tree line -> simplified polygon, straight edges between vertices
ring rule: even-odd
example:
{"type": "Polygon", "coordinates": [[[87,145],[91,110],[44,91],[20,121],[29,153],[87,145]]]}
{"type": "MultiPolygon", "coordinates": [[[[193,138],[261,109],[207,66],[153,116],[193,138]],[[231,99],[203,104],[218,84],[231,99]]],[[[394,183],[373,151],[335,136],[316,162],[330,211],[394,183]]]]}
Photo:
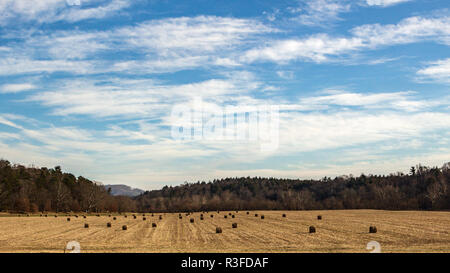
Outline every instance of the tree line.
{"type": "Polygon", "coordinates": [[[159,190],[148,191],[134,198],[123,196],[111,196],[110,190],[99,184],[82,177],[76,177],[69,173],[63,173],[59,166],[52,169],[28,167],[12,164],[5,160],[0,160],[0,210],[15,212],[69,212],[130,212],[134,211],[145,212],[211,211],[216,210],[300,210],[323,209],[376,209],[399,210],[450,210],[450,162],[441,167],[427,167],[419,165],[411,168],[408,174],[399,173],[387,175],[370,175],[330,177],[314,180],[287,179],[252,177],[228,178],[206,182],[186,183],[175,187],[167,186],[159,190]]]}
{"type": "Polygon", "coordinates": [[[87,179],[81,176],[77,178],[72,174],[68,173],[63,173],[59,166],[52,169],[27,167],[20,165],[11,165],[9,161],[4,160],[0,160],[0,211],[27,212],[36,212],[40,211],[53,212],[66,212],[70,211],[79,212],[98,212],[109,211],[113,212],[132,211],[136,210],[136,202],[130,198],[121,196],[112,196],[107,189],[101,185],[87,179]]]}
{"type": "Polygon", "coordinates": [[[410,174],[399,173],[387,175],[366,175],[362,174],[358,177],[348,176],[343,176],[332,178],[327,177],[317,180],[284,179],[253,177],[229,178],[209,182],[186,183],[180,186],[172,187],[167,186],[160,190],[146,192],[136,198],[138,209],[142,211],[159,211],[163,212],[186,211],[241,210],[301,210],[324,209],[375,209],[398,210],[445,210],[450,209],[450,163],[446,163],[442,168],[435,167],[431,168],[419,165],[411,168],[410,174]]]}

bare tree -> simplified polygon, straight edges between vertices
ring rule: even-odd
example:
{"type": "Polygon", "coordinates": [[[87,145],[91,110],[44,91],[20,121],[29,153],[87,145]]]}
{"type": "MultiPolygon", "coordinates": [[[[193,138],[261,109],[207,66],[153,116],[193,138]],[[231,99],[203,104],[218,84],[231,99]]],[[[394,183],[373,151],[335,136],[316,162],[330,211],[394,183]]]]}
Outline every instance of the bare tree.
{"type": "Polygon", "coordinates": [[[66,204],[68,200],[67,200],[70,196],[70,192],[66,185],[63,184],[61,177],[59,177],[56,182],[55,189],[55,200],[56,212],[59,212],[62,207],[66,204]]]}
{"type": "Polygon", "coordinates": [[[445,196],[447,192],[447,186],[445,182],[443,181],[435,181],[427,187],[427,191],[426,196],[430,201],[433,209],[435,206],[436,202],[438,202],[441,198],[445,196]]]}
{"type": "Polygon", "coordinates": [[[89,212],[94,211],[98,211],[100,203],[106,198],[107,194],[107,193],[103,188],[98,186],[93,183],[89,182],[83,182],[81,186],[81,188],[82,206],[84,210],[89,212]]]}

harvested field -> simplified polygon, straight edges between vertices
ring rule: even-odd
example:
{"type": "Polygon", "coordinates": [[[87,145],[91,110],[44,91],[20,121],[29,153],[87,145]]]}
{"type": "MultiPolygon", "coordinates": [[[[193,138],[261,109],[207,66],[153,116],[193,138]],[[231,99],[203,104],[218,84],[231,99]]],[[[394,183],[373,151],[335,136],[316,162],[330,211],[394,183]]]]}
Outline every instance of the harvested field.
{"type": "MultiPolygon", "coordinates": [[[[152,228],[152,221],[137,221],[132,218],[119,217],[111,228],[106,227],[111,218],[104,215],[99,217],[90,215],[85,218],[72,218],[70,222],[63,217],[42,217],[38,214],[28,217],[0,214],[0,252],[63,252],[68,241],[76,241],[80,243],[82,252],[369,252],[366,248],[367,242],[376,241],[380,243],[382,252],[450,252],[450,212],[392,211],[360,210],[339,211],[260,211],[235,217],[238,228],[232,228],[230,221],[221,217],[205,217],[203,221],[190,222],[189,218],[179,219],[178,213],[166,214],[158,223],[158,228],[152,228]],[[369,233],[369,226],[377,226],[377,233],[369,233]],[[309,233],[309,226],[316,227],[316,233],[309,233]],[[264,220],[259,217],[253,217],[255,213],[266,216],[264,220]],[[222,227],[222,233],[216,233],[216,227],[222,227]],[[316,219],[319,214],[323,216],[322,220],[316,219]],[[123,225],[127,225],[127,230],[122,230],[123,225]],[[84,228],[85,222],[90,228],[84,228]],[[279,217],[286,213],[286,218],[279,217]]],[[[200,219],[200,213],[191,213],[191,218],[200,219]]],[[[220,212],[226,215],[230,212],[220,212]]]]}

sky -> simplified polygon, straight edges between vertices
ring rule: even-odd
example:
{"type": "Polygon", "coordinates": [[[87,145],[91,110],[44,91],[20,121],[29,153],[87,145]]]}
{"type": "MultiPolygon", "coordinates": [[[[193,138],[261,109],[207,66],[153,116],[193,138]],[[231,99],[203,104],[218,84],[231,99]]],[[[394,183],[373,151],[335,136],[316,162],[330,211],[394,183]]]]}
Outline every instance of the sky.
{"type": "Polygon", "coordinates": [[[15,163],[45,167],[62,166],[63,170],[107,184],[124,184],[148,190],[165,186],[227,177],[252,176],[294,178],[316,178],[353,174],[390,174],[398,171],[407,172],[412,165],[441,166],[450,160],[450,6],[448,0],[348,0],[258,1],[218,0],[163,1],[153,0],[0,0],[0,157],[15,163]],[[227,124],[221,113],[233,108],[233,128],[249,128],[251,113],[258,113],[258,138],[220,138],[219,127],[212,127],[214,137],[191,137],[209,121],[227,124]],[[274,127],[264,127],[260,115],[264,106],[278,113],[266,121],[274,127]],[[270,150],[261,149],[263,140],[275,143],[270,150]],[[202,113],[199,120],[185,113],[202,113]],[[190,132],[183,138],[177,137],[177,132],[190,132]],[[244,113],[244,119],[238,120],[239,113],[244,113]]]}

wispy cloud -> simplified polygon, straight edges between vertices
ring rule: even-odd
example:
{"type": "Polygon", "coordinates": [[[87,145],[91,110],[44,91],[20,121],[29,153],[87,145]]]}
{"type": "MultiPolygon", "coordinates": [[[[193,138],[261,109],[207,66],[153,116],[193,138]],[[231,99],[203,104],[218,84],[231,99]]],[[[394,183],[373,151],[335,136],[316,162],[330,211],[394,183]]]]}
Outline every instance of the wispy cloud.
{"type": "Polygon", "coordinates": [[[441,43],[447,43],[450,35],[450,17],[438,17],[434,18],[414,17],[410,17],[401,21],[397,24],[385,25],[376,24],[364,25],[353,28],[350,32],[352,35],[348,37],[335,37],[325,34],[317,34],[304,38],[299,39],[279,40],[272,42],[267,46],[249,50],[241,59],[246,62],[263,61],[271,61],[279,63],[288,62],[292,60],[304,60],[318,62],[328,61],[332,57],[348,54],[365,49],[375,49],[382,46],[390,46],[431,40],[441,43]]]}
{"type": "Polygon", "coordinates": [[[338,20],[341,20],[340,14],[345,12],[349,12],[351,8],[351,5],[349,1],[337,0],[308,0],[302,5],[294,9],[293,8],[289,9],[294,13],[301,13],[293,19],[303,25],[314,26],[325,26],[333,23],[338,20]]]}
{"type": "Polygon", "coordinates": [[[70,1],[62,0],[2,0],[0,3],[0,25],[6,25],[13,21],[18,20],[26,22],[31,22],[48,23],[60,21],[76,22],[82,20],[95,18],[98,19],[113,15],[118,11],[130,6],[131,2],[127,0],[82,0],[79,5],[70,5],[70,1]]]}
{"type": "Polygon", "coordinates": [[[7,84],[0,86],[0,93],[17,93],[25,91],[28,91],[36,88],[36,86],[32,84],[26,83],[22,83],[24,84],[7,84]]]}
{"type": "Polygon", "coordinates": [[[340,91],[334,91],[333,94],[315,97],[312,97],[301,99],[301,104],[312,105],[342,106],[357,107],[361,107],[369,109],[379,108],[400,110],[407,111],[416,111],[442,103],[450,103],[447,101],[423,101],[415,99],[411,96],[416,92],[409,91],[405,92],[383,93],[369,94],[371,93],[352,93],[340,91]]]}
{"type": "Polygon", "coordinates": [[[121,27],[106,31],[58,31],[48,35],[37,34],[25,38],[25,42],[20,44],[14,43],[15,50],[0,52],[0,74],[7,75],[31,73],[63,71],[78,74],[92,74],[109,72],[140,73],[160,73],[180,70],[202,66],[221,66],[226,67],[239,65],[234,54],[257,43],[259,35],[275,31],[275,29],[268,27],[256,20],[209,16],[170,18],[165,19],[148,21],[132,26],[121,27]],[[98,58],[98,54],[107,54],[111,58],[98,58]]]}
{"type": "Polygon", "coordinates": [[[370,6],[380,6],[385,7],[394,5],[398,4],[413,1],[411,0],[366,0],[366,4],[370,6]]]}
{"type": "Polygon", "coordinates": [[[417,73],[421,79],[436,81],[437,82],[450,83],[450,58],[446,59],[445,59],[430,63],[428,67],[419,70],[417,73]]]}
{"type": "Polygon", "coordinates": [[[229,75],[224,78],[213,79],[194,83],[175,85],[168,85],[158,84],[150,80],[141,80],[107,79],[105,84],[100,81],[67,81],[62,85],[58,85],[57,90],[41,92],[29,96],[27,100],[41,103],[46,106],[53,108],[53,114],[60,115],[87,115],[99,117],[147,117],[160,118],[164,111],[168,115],[173,104],[188,101],[194,97],[198,97],[221,102],[232,99],[236,100],[240,97],[231,97],[251,92],[262,85],[248,73],[242,72],[229,75]]]}

